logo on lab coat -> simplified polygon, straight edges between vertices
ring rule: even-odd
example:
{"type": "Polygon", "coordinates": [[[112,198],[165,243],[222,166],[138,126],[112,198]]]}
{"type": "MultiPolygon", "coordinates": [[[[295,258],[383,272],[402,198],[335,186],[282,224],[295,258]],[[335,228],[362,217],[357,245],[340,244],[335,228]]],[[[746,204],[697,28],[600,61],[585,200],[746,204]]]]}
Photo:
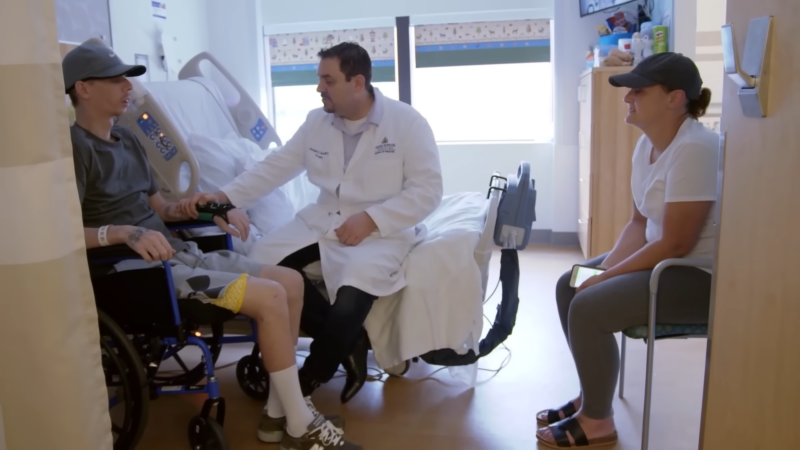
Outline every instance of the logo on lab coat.
{"type": "Polygon", "coordinates": [[[384,137],[381,144],[375,147],[375,155],[386,153],[395,153],[396,144],[388,142],[388,138],[384,137]]]}
{"type": "Polygon", "coordinates": [[[313,154],[316,157],[320,159],[322,159],[326,156],[327,156],[329,152],[327,151],[321,151],[310,147],[309,149],[313,154]]]}

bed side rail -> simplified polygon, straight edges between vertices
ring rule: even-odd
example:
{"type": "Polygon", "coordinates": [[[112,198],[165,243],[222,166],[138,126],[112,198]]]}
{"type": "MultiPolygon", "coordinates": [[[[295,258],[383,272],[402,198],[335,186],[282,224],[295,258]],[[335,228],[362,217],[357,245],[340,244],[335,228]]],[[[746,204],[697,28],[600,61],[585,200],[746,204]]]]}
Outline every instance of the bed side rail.
{"type": "Polygon", "coordinates": [[[263,113],[260,107],[233,76],[214,56],[207,52],[201,52],[188,61],[179,72],[178,78],[181,80],[199,77],[208,79],[215,83],[223,97],[231,116],[240,135],[252,141],[264,149],[268,149],[272,143],[278,146],[283,145],[275,129],[263,113]]]}

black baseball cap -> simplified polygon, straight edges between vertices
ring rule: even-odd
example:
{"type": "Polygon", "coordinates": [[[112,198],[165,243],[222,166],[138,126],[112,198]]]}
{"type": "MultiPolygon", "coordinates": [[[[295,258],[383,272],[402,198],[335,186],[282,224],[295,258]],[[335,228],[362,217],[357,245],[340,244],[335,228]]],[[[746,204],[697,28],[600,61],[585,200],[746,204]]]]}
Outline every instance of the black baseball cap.
{"type": "Polygon", "coordinates": [[[101,44],[84,43],[67,53],[62,62],[62,67],[66,92],[70,91],[74,86],[76,82],[91,79],[113,78],[120,76],[134,77],[143,75],[147,70],[145,66],[139,65],[127,65],[117,56],[111,48],[101,44]]]}
{"type": "Polygon", "coordinates": [[[678,53],[666,52],[652,55],[644,59],[629,72],[609,77],[609,81],[612,86],[639,89],[660,85],[665,86],[673,90],[683,90],[688,99],[695,100],[699,98],[703,82],[697,67],[691,59],[678,53]]]}

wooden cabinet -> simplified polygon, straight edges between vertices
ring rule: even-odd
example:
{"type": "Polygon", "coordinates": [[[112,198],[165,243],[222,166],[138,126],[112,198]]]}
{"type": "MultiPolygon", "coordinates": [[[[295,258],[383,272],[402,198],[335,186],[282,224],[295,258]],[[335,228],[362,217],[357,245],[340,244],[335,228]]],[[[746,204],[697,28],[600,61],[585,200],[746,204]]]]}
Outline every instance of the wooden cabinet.
{"type": "Polygon", "coordinates": [[[588,260],[612,249],[620,233],[631,217],[632,209],[632,198],[630,185],[631,161],[635,146],[642,133],[639,129],[625,123],[627,107],[622,100],[628,89],[612,87],[608,81],[609,76],[630,71],[630,67],[602,67],[588,70],[581,76],[578,91],[580,103],[579,150],[579,203],[578,236],[583,253],[588,260]]]}

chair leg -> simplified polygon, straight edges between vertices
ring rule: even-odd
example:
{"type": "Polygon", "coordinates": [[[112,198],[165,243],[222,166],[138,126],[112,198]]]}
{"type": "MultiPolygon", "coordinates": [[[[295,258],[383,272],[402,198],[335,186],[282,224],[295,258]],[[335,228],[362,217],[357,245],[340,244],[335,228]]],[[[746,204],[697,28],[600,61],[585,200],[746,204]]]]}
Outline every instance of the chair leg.
{"type": "Polygon", "coordinates": [[[621,400],[624,396],[625,376],[626,345],[626,337],[624,333],[621,333],[621,346],[620,365],[619,388],[619,397],[621,400]]]}
{"type": "Polygon", "coordinates": [[[654,360],[654,352],[655,344],[654,339],[649,339],[647,343],[647,361],[646,370],[645,393],[644,409],[643,414],[642,442],[641,449],[643,450],[647,450],[649,445],[649,430],[652,396],[652,386],[654,374],[653,372],[654,360]]]}

